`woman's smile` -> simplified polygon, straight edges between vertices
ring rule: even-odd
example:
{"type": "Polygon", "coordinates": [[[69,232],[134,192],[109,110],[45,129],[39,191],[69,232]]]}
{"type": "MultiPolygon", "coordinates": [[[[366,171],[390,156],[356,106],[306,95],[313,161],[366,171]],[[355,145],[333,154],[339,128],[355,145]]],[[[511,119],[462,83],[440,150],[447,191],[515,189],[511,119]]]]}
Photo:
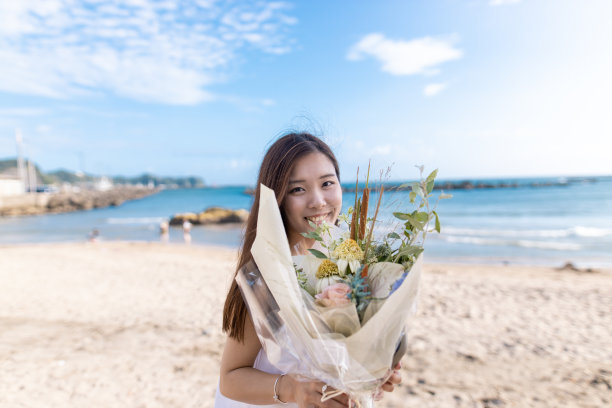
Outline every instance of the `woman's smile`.
{"type": "Polygon", "coordinates": [[[304,156],[296,162],[289,178],[288,192],[282,204],[290,247],[294,248],[297,244],[304,244],[304,248],[310,248],[315,240],[304,238],[301,234],[312,230],[310,222],[319,225],[324,221],[330,224],[334,224],[342,208],[342,193],[338,178],[333,164],[327,156],[317,151],[304,156]]]}
{"type": "Polygon", "coordinates": [[[308,221],[310,221],[318,225],[325,221],[334,223],[330,219],[333,215],[332,211],[327,213],[319,214],[318,214],[311,216],[303,217],[308,221]]]}

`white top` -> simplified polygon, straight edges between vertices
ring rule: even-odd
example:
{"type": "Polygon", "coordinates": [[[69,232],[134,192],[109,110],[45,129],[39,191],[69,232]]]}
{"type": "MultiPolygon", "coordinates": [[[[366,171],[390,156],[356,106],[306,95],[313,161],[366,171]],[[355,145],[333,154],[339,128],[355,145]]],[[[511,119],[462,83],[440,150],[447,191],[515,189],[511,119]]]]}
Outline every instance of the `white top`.
{"type": "MultiPolygon", "coordinates": [[[[271,407],[278,408],[282,407],[287,408],[297,408],[297,403],[264,405],[255,405],[239,402],[228,398],[221,394],[218,385],[217,387],[214,408],[266,408],[264,407],[273,408],[271,407]]],[[[281,374],[281,371],[279,370],[269,361],[265,352],[262,347],[257,355],[253,368],[269,373],[276,374],[281,374]]],[[[270,396],[273,396],[273,389],[270,389],[270,396]]]]}

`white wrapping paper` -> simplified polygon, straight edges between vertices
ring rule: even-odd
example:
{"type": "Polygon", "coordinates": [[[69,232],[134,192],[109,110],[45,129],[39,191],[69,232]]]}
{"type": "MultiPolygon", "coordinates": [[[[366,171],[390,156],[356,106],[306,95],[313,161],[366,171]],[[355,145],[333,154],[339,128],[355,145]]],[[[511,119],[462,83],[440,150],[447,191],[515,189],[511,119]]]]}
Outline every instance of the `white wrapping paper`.
{"type": "Polygon", "coordinates": [[[417,296],[423,258],[418,259],[399,288],[381,304],[377,305],[378,311],[359,329],[348,337],[332,331],[314,303],[312,297],[298,285],[288,242],[274,192],[265,186],[261,185],[257,235],[251,251],[256,265],[249,264],[239,272],[236,278],[248,306],[260,341],[271,363],[286,373],[298,374],[307,379],[318,380],[347,393],[356,400],[365,401],[389,377],[393,358],[406,327],[406,323],[417,296]]]}

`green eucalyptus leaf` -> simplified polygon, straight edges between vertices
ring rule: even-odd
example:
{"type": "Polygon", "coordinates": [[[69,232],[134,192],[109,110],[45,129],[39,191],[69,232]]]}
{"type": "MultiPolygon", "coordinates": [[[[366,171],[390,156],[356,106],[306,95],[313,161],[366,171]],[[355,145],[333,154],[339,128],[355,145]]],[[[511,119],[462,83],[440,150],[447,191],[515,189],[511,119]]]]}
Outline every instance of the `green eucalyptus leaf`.
{"type": "Polygon", "coordinates": [[[309,249],[308,251],[314,255],[316,257],[320,259],[328,259],[328,258],[325,254],[318,250],[314,249],[309,249]]]}
{"type": "Polygon", "coordinates": [[[419,182],[415,182],[411,184],[412,191],[420,197],[423,197],[423,191],[421,186],[419,182]]]}
{"type": "Polygon", "coordinates": [[[320,235],[316,232],[314,231],[310,231],[312,232],[302,233],[300,234],[306,238],[313,239],[322,242],[323,240],[320,235]]]}
{"type": "Polygon", "coordinates": [[[436,211],[432,211],[435,217],[435,229],[439,234],[441,229],[440,224],[439,217],[436,211]]]}
{"type": "Polygon", "coordinates": [[[417,221],[421,223],[426,223],[429,219],[429,214],[425,212],[417,212],[414,217],[417,221]]]}
{"type": "Polygon", "coordinates": [[[426,188],[427,194],[429,194],[433,191],[434,183],[435,181],[433,180],[429,180],[431,181],[427,181],[427,185],[426,188]]]}
{"type": "Polygon", "coordinates": [[[414,203],[416,198],[416,193],[413,191],[412,190],[409,194],[409,199],[410,203],[414,203]]]}
{"type": "Polygon", "coordinates": [[[406,246],[408,247],[400,248],[397,255],[401,257],[404,256],[410,256],[414,255],[417,256],[424,251],[422,247],[414,246],[406,246]]]}
{"type": "Polygon", "coordinates": [[[401,220],[408,220],[410,216],[409,214],[398,212],[394,212],[393,215],[397,218],[401,220]]]}
{"type": "Polygon", "coordinates": [[[408,221],[410,224],[412,228],[409,229],[413,230],[415,229],[421,231],[422,231],[427,220],[423,221],[419,220],[419,217],[416,215],[411,215],[408,215],[408,221]]]}
{"type": "Polygon", "coordinates": [[[387,235],[387,238],[394,239],[399,239],[401,238],[396,232],[392,232],[387,235]]]}
{"type": "Polygon", "coordinates": [[[436,169],[430,173],[426,179],[427,182],[434,181],[437,176],[438,170],[439,169],[436,169]]]}

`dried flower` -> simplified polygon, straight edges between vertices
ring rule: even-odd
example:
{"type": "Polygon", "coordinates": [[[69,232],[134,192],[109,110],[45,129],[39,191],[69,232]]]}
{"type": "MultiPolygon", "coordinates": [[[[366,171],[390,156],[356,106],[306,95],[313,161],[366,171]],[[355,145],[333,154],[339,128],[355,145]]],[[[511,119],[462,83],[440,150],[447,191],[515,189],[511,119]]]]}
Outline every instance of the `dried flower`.
{"type": "Polygon", "coordinates": [[[363,191],[362,201],[360,210],[359,229],[359,239],[364,241],[365,236],[368,210],[369,198],[370,189],[367,186],[363,191]]]}

